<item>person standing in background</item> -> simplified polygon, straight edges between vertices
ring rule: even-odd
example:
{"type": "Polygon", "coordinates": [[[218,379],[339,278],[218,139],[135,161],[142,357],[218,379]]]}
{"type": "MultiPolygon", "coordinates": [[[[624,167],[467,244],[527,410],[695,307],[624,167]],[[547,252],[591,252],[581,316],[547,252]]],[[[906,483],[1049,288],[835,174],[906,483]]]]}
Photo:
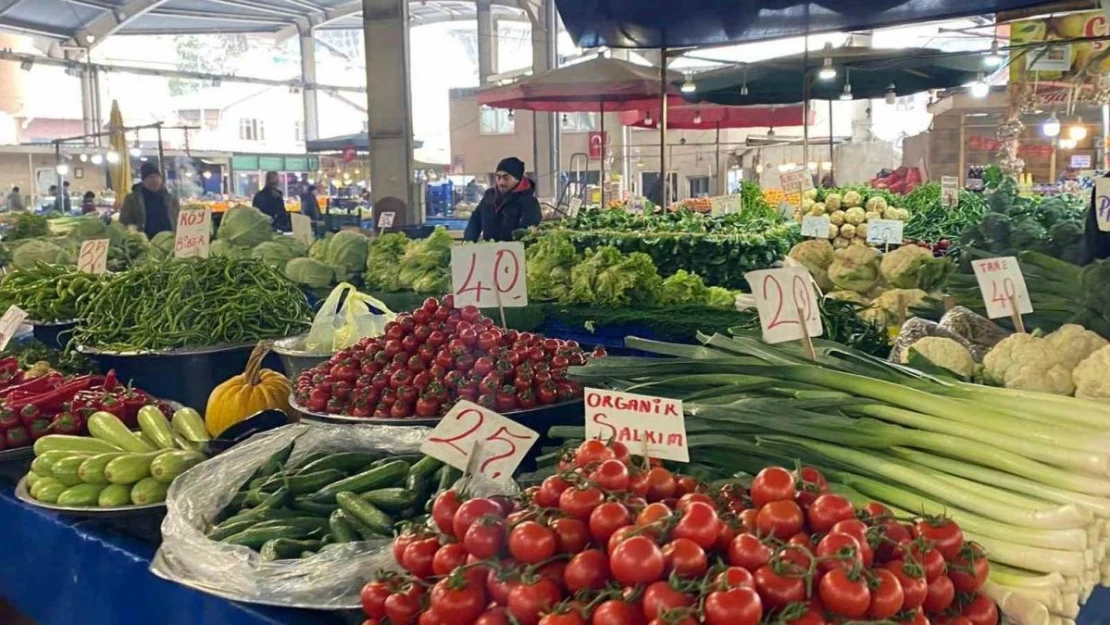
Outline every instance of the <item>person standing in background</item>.
{"type": "Polygon", "coordinates": [[[82,215],[88,214],[96,212],[96,204],[95,200],[96,196],[93,191],[88,191],[84,194],[81,209],[82,215]]]}
{"type": "Polygon", "coordinates": [[[525,163],[518,158],[510,157],[504,159],[497,165],[496,176],[496,186],[488,190],[471,215],[464,233],[464,239],[471,242],[486,241],[511,241],[513,231],[539,225],[542,218],[541,209],[535,195],[535,184],[525,176],[525,163]]]}
{"type": "Polygon", "coordinates": [[[26,209],[23,197],[18,186],[15,186],[9,193],[5,199],[5,206],[8,212],[22,212],[26,209]]]}
{"type": "Polygon", "coordinates": [[[272,226],[274,230],[284,232],[291,232],[291,222],[286,208],[283,192],[277,187],[280,181],[278,172],[266,172],[265,185],[253,198],[252,205],[272,219],[272,226]]]}
{"type": "Polygon", "coordinates": [[[165,189],[162,176],[157,166],[151,162],[144,162],[140,170],[141,182],[133,187],[131,192],[125,198],[120,211],[120,222],[126,226],[133,226],[150,238],[163,231],[173,231],[179,212],[179,201],[165,189]]]}
{"type": "Polygon", "coordinates": [[[314,222],[319,219],[319,207],[316,196],[316,185],[308,185],[300,196],[301,210],[301,214],[309,218],[314,222]]]}
{"type": "Polygon", "coordinates": [[[68,214],[72,211],[71,200],[69,194],[69,189],[70,185],[69,181],[64,181],[61,192],[55,197],[55,209],[68,214]]]}

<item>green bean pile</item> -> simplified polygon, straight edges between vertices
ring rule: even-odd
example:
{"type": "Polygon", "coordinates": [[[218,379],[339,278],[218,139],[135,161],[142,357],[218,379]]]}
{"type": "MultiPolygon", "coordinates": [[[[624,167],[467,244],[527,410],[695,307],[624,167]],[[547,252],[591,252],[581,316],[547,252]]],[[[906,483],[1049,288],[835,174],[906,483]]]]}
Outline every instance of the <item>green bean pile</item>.
{"type": "Polygon", "coordinates": [[[105,281],[103,277],[79,271],[72,266],[56,265],[39,262],[30,267],[12,269],[0,282],[0,312],[15,304],[27,313],[29,319],[40,322],[70,321],[77,318],[79,308],[99,290],[105,281]]]}
{"type": "Polygon", "coordinates": [[[307,329],[312,318],[305,294],[277,269],[258,259],[248,258],[211,257],[207,259],[184,259],[140,266],[115,276],[86,305],[74,338],[79,345],[110,351],[160,350],[241,344],[299,334],[307,329]]]}

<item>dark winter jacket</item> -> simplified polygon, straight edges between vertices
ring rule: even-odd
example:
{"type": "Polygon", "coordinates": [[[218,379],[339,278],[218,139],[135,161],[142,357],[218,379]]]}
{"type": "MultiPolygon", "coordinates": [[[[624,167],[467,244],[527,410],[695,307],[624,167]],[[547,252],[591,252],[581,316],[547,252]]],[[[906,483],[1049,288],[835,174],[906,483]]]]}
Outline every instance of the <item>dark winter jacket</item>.
{"type": "Polygon", "coordinates": [[[273,219],[273,228],[278,231],[287,232],[292,231],[289,215],[286,209],[283,193],[278,189],[269,187],[265,187],[253,197],[252,205],[273,219]]]}
{"type": "Polygon", "coordinates": [[[501,196],[495,188],[488,189],[471,216],[464,234],[465,240],[475,242],[480,240],[493,241],[512,241],[512,231],[538,225],[542,217],[540,207],[535,195],[535,187],[532,181],[525,178],[508,194],[501,196]]]}

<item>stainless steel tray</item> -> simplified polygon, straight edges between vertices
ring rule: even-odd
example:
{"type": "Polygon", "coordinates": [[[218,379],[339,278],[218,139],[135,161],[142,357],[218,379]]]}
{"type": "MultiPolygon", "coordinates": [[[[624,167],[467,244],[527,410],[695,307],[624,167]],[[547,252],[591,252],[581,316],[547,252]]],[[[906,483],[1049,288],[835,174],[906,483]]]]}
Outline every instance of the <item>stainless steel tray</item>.
{"type": "Polygon", "coordinates": [[[64,506],[38,501],[31,496],[26,485],[26,477],[22,477],[15,488],[15,496],[23,502],[36,507],[60,513],[85,517],[108,518],[123,517],[143,514],[165,509],[165,503],[111,507],[86,507],[64,506]]]}
{"type": "Polygon", "coordinates": [[[25,447],[11,449],[0,451],[0,463],[15,462],[34,458],[33,444],[25,447]]]}

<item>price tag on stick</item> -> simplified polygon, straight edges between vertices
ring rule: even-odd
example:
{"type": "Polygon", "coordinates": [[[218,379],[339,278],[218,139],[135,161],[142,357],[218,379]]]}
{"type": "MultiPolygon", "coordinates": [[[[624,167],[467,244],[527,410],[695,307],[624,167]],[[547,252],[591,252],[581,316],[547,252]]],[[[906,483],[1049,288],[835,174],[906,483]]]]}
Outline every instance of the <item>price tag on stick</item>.
{"type": "Polygon", "coordinates": [[[108,239],[96,239],[84,241],[81,246],[78,258],[78,269],[84,272],[94,274],[102,274],[106,272],[107,255],[110,243],[108,239]]]}
{"type": "Polygon", "coordinates": [[[211,229],[211,212],[207,209],[180,209],[175,231],[174,258],[181,258],[196,257],[209,258],[209,252],[211,229]]]}
{"type": "Polygon", "coordinates": [[[524,307],[528,305],[524,247],[521,242],[508,243],[487,243],[457,246],[452,248],[451,262],[452,290],[456,307],[474,305],[480,308],[503,307],[524,307]]]}
{"type": "Polygon", "coordinates": [[[903,233],[904,223],[900,220],[876,219],[872,219],[867,222],[867,243],[871,245],[881,245],[886,247],[901,244],[903,237],[903,233]]]}
{"type": "Polygon", "coordinates": [[[806,237],[819,238],[824,239],[828,238],[831,222],[829,215],[813,216],[815,215],[804,215],[801,227],[801,234],[806,237]]]}
{"type": "Polygon", "coordinates": [[[948,208],[955,208],[958,204],[959,200],[958,177],[952,176],[943,176],[941,180],[941,195],[942,203],[948,208]]]}
{"type": "Polygon", "coordinates": [[[586,437],[600,439],[605,441],[614,440],[622,442],[630,449],[643,448],[650,457],[689,463],[689,454],[682,405],[680,400],[589,388],[584,393],[586,437]]]}
{"type": "Polygon", "coordinates": [[[801,193],[814,188],[812,175],[808,169],[804,168],[797,169],[780,174],[780,183],[784,191],[788,193],[801,193]]]}
{"type": "Polygon", "coordinates": [[[461,400],[447,413],[421,446],[420,451],[461,470],[471,469],[471,473],[479,473],[494,481],[508,481],[527,453],[539,438],[537,433],[498,414],[466,400],[461,400]],[[479,456],[471,467],[472,458],[475,454],[479,456]]]}
{"type": "Polygon", "coordinates": [[[992,319],[1010,316],[1016,328],[1020,333],[1025,331],[1021,314],[1031,314],[1033,310],[1025,281],[1016,257],[1000,257],[973,261],[972,264],[986,308],[987,316],[992,319]]]}
{"type": "Polygon", "coordinates": [[[27,313],[18,307],[13,305],[7,309],[4,315],[0,319],[0,351],[4,350],[17,331],[20,326],[27,319],[27,313]]]}
{"type": "Polygon", "coordinates": [[[1094,209],[1095,207],[1097,224],[1099,232],[1110,232],[1110,178],[1101,177],[1096,180],[1094,209]]]}
{"type": "Polygon", "coordinates": [[[386,211],[379,214],[377,227],[380,233],[392,227],[395,221],[396,211],[386,211]]]}
{"type": "Polygon", "coordinates": [[[291,213],[290,215],[293,238],[306,247],[311,247],[314,241],[314,237],[312,219],[303,214],[291,213]]]}
{"type": "Polygon", "coordinates": [[[762,270],[745,273],[745,278],[751,286],[761,323],[763,340],[768,343],[778,343],[795,340],[803,340],[807,346],[807,353],[812,351],[812,337],[822,336],[823,329],[814,291],[812,277],[804,267],[789,267],[780,269],[762,270]]]}

